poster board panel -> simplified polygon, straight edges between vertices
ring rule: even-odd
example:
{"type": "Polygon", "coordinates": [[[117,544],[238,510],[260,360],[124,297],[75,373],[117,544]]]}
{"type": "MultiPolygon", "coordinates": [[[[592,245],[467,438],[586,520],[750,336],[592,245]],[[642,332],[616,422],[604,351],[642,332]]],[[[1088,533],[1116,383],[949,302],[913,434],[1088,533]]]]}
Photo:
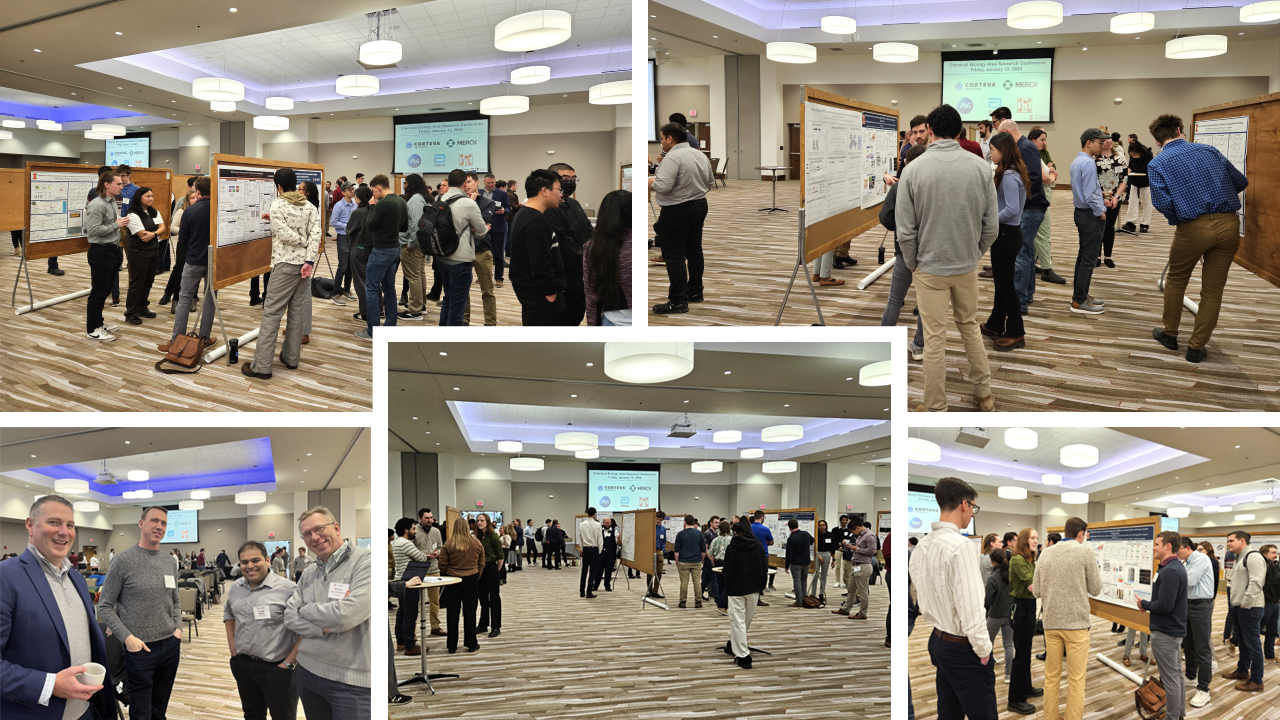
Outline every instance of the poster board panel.
{"type": "MultiPolygon", "coordinates": [[[[819,518],[816,508],[794,508],[788,509],[765,510],[764,525],[770,529],[775,541],[774,546],[766,548],[770,567],[785,567],[785,545],[790,533],[787,522],[794,517],[798,522],[798,529],[804,530],[812,536],[816,533],[816,524],[819,518]]],[[[811,552],[810,573],[816,570],[816,547],[811,552]]]]}
{"type": "Polygon", "coordinates": [[[164,220],[166,228],[163,238],[168,238],[168,230],[171,218],[171,205],[163,199],[169,197],[172,189],[172,172],[168,170],[148,168],[133,168],[131,175],[132,182],[140,187],[147,187],[151,189],[155,199],[154,206],[164,220]]]}
{"type": "Polygon", "coordinates": [[[656,538],[656,510],[651,508],[617,513],[622,517],[623,538],[622,543],[624,550],[629,546],[633,549],[635,557],[631,559],[622,558],[621,562],[625,566],[648,575],[654,575],[654,549],[656,538]]]}
{"type": "Polygon", "coordinates": [[[0,232],[18,230],[25,230],[26,222],[25,206],[23,204],[24,195],[20,186],[26,178],[25,170],[21,168],[2,168],[0,172],[0,232]]]}
{"type": "MultiPolygon", "coordinates": [[[[856,207],[809,225],[805,228],[805,261],[809,262],[879,224],[880,202],[870,207],[856,207]]],[[[803,85],[800,100],[801,167],[807,169],[801,173],[801,201],[803,205],[807,196],[806,190],[809,140],[806,136],[809,129],[805,119],[805,103],[810,102],[830,107],[875,113],[893,118],[895,127],[892,132],[895,139],[893,146],[895,150],[899,115],[897,110],[856,100],[803,85]]],[[[881,182],[881,178],[876,177],[873,182],[881,182]]],[[[858,151],[858,157],[862,158],[862,150],[858,151]]]]}
{"type": "Polygon", "coordinates": [[[1280,131],[1280,92],[1193,110],[1193,119],[1184,130],[1191,141],[1195,141],[1195,124],[1202,121],[1244,116],[1248,118],[1247,146],[1245,169],[1249,184],[1244,193],[1244,231],[1234,260],[1238,264],[1280,288],[1280,131]]]}
{"type": "MultiPolygon", "coordinates": [[[[1122,604],[1118,601],[1102,600],[1090,597],[1089,601],[1091,614],[1149,634],[1149,614],[1139,610],[1133,604],[1122,604]]],[[[1159,531],[1159,517],[1147,517],[1094,523],[1089,525],[1086,543],[1093,545],[1094,539],[1115,534],[1119,531],[1131,530],[1143,532],[1143,539],[1149,552],[1155,536],[1159,531]]],[[[1096,546],[1094,548],[1104,580],[1104,592],[1107,592],[1107,579],[1108,573],[1103,564],[1113,560],[1096,546]]],[[[1151,581],[1147,586],[1153,584],[1158,565],[1153,555],[1148,553],[1144,558],[1150,557],[1150,565],[1149,569],[1151,581]]],[[[1048,527],[1047,532],[1063,532],[1065,527],[1048,527]]],[[[1139,542],[1121,539],[1117,543],[1134,543],[1139,542]]]]}
{"type": "MultiPolygon", "coordinates": [[[[65,189],[65,195],[85,198],[80,188],[97,185],[97,168],[81,164],[29,162],[23,171],[22,184],[24,235],[23,239],[26,249],[27,259],[32,260],[88,252],[89,244],[84,235],[45,241],[32,242],[32,188],[31,173],[64,173],[76,176],[76,190],[65,189]]],[[[135,185],[150,188],[158,198],[168,197],[172,173],[168,169],[150,168],[133,168],[131,178],[135,185]]],[[[164,201],[157,203],[157,208],[167,227],[170,219],[170,207],[164,201]]]]}
{"type": "Polygon", "coordinates": [[[454,523],[461,515],[460,511],[456,508],[451,506],[446,506],[445,517],[445,528],[442,539],[446,541],[448,540],[448,535],[452,528],[454,523]]]}
{"type": "Polygon", "coordinates": [[[877,532],[882,548],[886,538],[891,531],[891,511],[877,511],[876,524],[877,532]]]}

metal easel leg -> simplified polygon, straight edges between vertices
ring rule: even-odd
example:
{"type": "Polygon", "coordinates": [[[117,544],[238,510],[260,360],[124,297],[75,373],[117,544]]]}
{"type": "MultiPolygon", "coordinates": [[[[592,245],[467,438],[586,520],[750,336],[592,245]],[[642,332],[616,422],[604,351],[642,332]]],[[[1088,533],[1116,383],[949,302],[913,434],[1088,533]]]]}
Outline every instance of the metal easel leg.
{"type": "Polygon", "coordinates": [[[213,265],[209,264],[207,268],[206,289],[206,296],[213,301],[215,317],[217,318],[220,330],[223,338],[224,346],[229,349],[229,342],[224,323],[217,303],[216,294],[214,290],[213,275],[213,265]]]}
{"type": "Polygon", "coordinates": [[[815,287],[804,257],[805,224],[805,211],[802,207],[797,214],[799,228],[798,235],[797,259],[793,271],[792,277],[775,320],[775,326],[779,325],[797,274],[803,268],[809,287],[814,306],[818,314],[819,324],[825,326],[825,321],[823,317],[815,287]]]}
{"type": "MultiPolygon", "coordinates": [[[[780,320],[789,298],[789,295],[794,285],[795,277],[802,265],[798,263],[793,268],[793,273],[777,315],[775,319],[775,326],[780,325],[780,320]]],[[[806,272],[807,274],[807,266],[803,266],[806,272]]]]}
{"type": "Polygon", "coordinates": [[[25,275],[29,298],[29,304],[33,309],[35,304],[30,282],[29,267],[29,262],[26,255],[26,241],[24,240],[20,247],[21,252],[20,263],[15,280],[15,284],[13,292],[11,296],[11,307],[16,306],[16,293],[21,278],[25,275]]]}

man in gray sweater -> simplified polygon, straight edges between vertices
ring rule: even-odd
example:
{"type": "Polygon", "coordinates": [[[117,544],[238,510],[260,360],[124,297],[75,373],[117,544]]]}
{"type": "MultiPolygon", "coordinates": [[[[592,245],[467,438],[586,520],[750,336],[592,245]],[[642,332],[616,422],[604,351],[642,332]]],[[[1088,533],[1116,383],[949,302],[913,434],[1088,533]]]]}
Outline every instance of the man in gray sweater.
{"type": "MultiPolygon", "coordinates": [[[[429,565],[426,576],[439,576],[438,555],[444,543],[439,528],[435,527],[433,512],[431,508],[421,508],[418,512],[419,526],[412,540],[418,549],[428,557],[429,565]]],[[[441,589],[436,587],[427,589],[429,602],[430,634],[437,636],[446,636],[446,632],[441,627],[439,615],[441,589]]],[[[415,607],[413,612],[416,619],[417,608],[415,607]]]]}
{"type": "Polygon", "coordinates": [[[895,208],[898,243],[907,266],[913,272],[924,335],[924,404],[918,410],[947,411],[945,354],[947,309],[949,305],[965,346],[974,400],[981,411],[993,411],[995,402],[990,389],[990,369],[977,318],[978,281],[977,276],[980,261],[999,233],[997,198],[989,164],[959,146],[955,139],[963,131],[960,115],[952,106],[943,104],[929,113],[926,125],[930,139],[928,151],[905,168],[899,183],[895,208]]]}
{"type": "Polygon", "coordinates": [[[1265,609],[1263,589],[1266,573],[1266,562],[1261,553],[1250,547],[1251,534],[1241,529],[1228,534],[1227,546],[1237,558],[1233,569],[1229,591],[1229,601],[1236,623],[1236,634],[1241,644],[1238,664],[1236,670],[1222,673],[1222,678],[1242,681],[1234,688],[1247,692],[1259,692],[1263,690],[1263,657],[1261,641],[1261,622],[1265,609]]]}
{"type": "Polygon", "coordinates": [[[702,302],[704,261],[702,245],[703,226],[708,212],[708,204],[705,197],[714,180],[712,167],[704,154],[689,145],[687,131],[678,124],[670,123],[661,128],[661,145],[666,155],[649,182],[660,210],[658,221],[654,225],[656,242],[662,253],[670,284],[667,302],[654,306],[653,311],[657,314],[688,313],[689,302],[702,302]]]}
{"type": "Polygon", "coordinates": [[[1044,698],[1044,720],[1058,720],[1059,682],[1065,650],[1068,679],[1066,706],[1066,720],[1080,720],[1083,714],[1087,665],[1089,660],[1090,596],[1096,596],[1103,588],[1095,554],[1085,543],[1087,523],[1076,516],[1066,520],[1063,540],[1044,550],[1035,566],[1033,581],[1029,589],[1041,600],[1046,648],[1044,698]]]}
{"type": "Polygon", "coordinates": [[[309,566],[310,560],[307,556],[305,547],[298,549],[298,555],[293,559],[292,564],[293,580],[296,583],[305,569],[309,566]]]}
{"type": "Polygon", "coordinates": [[[299,520],[299,534],[317,558],[303,573],[286,607],[284,617],[285,627],[299,636],[297,685],[306,717],[320,719],[369,717],[371,713],[370,693],[371,557],[368,549],[357,547],[350,541],[342,538],[340,525],[328,508],[317,506],[303,513],[299,520]]]}
{"type": "Polygon", "coordinates": [[[181,639],[181,613],[177,583],[177,571],[172,560],[159,546],[167,531],[167,511],[160,507],[144,508],[139,524],[140,542],[117,555],[103,583],[98,602],[98,615],[116,637],[124,641],[131,720],[165,720],[169,700],[179,664],[181,639]]]}

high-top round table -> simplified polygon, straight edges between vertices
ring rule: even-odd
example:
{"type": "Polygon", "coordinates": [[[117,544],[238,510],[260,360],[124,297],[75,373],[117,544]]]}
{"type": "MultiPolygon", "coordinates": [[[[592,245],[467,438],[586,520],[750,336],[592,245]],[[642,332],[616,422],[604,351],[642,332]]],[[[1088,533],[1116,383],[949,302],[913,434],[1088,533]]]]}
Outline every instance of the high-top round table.
{"type": "MultiPolygon", "coordinates": [[[[453,674],[428,674],[426,666],[427,653],[425,646],[421,653],[421,671],[409,679],[398,683],[396,687],[403,687],[421,682],[426,684],[434,696],[434,690],[430,680],[443,679],[455,679],[460,676],[453,674]]],[[[438,588],[461,583],[462,578],[449,576],[428,576],[421,578],[423,584],[410,587],[403,581],[393,581],[393,583],[403,586],[407,589],[426,590],[432,588],[438,588]]],[[[425,639],[428,635],[428,596],[427,592],[420,592],[420,638],[425,639]]]]}
{"type": "Polygon", "coordinates": [[[787,212],[788,210],[780,207],[776,207],[776,193],[777,171],[787,171],[789,168],[785,166],[758,166],[753,169],[760,170],[766,170],[772,172],[772,184],[773,188],[772,203],[775,207],[762,208],[758,211],[771,213],[775,211],[780,211],[787,212]]]}

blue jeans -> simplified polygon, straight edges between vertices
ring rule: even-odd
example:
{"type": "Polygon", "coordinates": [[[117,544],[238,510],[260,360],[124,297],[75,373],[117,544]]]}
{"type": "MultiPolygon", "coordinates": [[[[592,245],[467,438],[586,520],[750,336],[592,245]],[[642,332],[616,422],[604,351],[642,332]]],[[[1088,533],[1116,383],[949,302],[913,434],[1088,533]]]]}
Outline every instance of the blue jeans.
{"type": "Polygon", "coordinates": [[[1262,624],[1262,631],[1265,635],[1264,656],[1269,660],[1275,658],[1275,645],[1277,637],[1280,633],[1280,603],[1268,603],[1265,608],[1262,624]]]}
{"type": "Polygon", "coordinates": [[[463,317],[472,279],[472,263],[457,264],[441,262],[442,279],[444,290],[444,304],[441,309],[439,321],[439,326],[463,326],[463,317]]]}
{"type": "Polygon", "coordinates": [[[1045,209],[1038,208],[1026,205],[1020,219],[1022,238],[1022,245],[1016,260],[1014,275],[1014,284],[1019,297],[1022,312],[1026,312],[1028,305],[1034,298],[1036,274],[1035,269],[1035,240],[1045,216],[1045,209]]]}
{"type": "Polygon", "coordinates": [[[333,720],[337,718],[366,718],[371,716],[371,700],[369,688],[361,687],[323,678],[312,673],[300,665],[297,671],[297,683],[300,699],[306,717],[310,720],[333,720]]]}
{"type": "Polygon", "coordinates": [[[935,683],[937,694],[937,715],[939,720],[963,720],[966,716],[970,720],[996,720],[999,715],[996,704],[994,663],[990,655],[984,665],[968,644],[960,644],[947,641],[935,635],[931,635],[928,642],[928,649],[932,663],[937,669],[935,683]]]}
{"type": "Polygon", "coordinates": [[[1079,250],[1075,265],[1073,285],[1073,301],[1082,305],[1087,301],[1093,272],[1098,260],[1104,229],[1104,220],[1093,214],[1091,209],[1075,208],[1074,219],[1079,235],[1079,250]]]}
{"type": "Polygon", "coordinates": [[[340,290],[349,291],[353,277],[352,269],[350,264],[351,246],[348,236],[344,234],[338,234],[336,240],[338,255],[338,266],[334,282],[335,293],[340,290]]]}
{"type": "MultiPolygon", "coordinates": [[[[895,258],[888,302],[882,316],[881,326],[896,326],[904,303],[906,293],[912,283],[913,273],[905,264],[902,255],[898,253],[895,258]]],[[[917,314],[917,326],[912,341],[917,348],[923,348],[924,344],[922,322],[917,314]]]]}
{"type": "MultiPolygon", "coordinates": [[[[371,308],[378,307],[380,290],[383,298],[382,306],[386,308],[385,315],[385,326],[396,326],[397,301],[395,275],[395,266],[400,254],[398,248],[374,248],[371,252],[367,263],[366,276],[366,307],[371,308]]],[[[379,326],[379,320],[371,311],[367,313],[368,332],[372,336],[374,327],[379,326]]]]}
{"type": "Polygon", "coordinates": [[[1264,608],[1260,607],[1250,608],[1236,607],[1235,617],[1240,645],[1239,661],[1237,667],[1237,672],[1249,673],[1251,682],[1262,684],[1263,676],[1263,658],[1260,634],[1264,608]]]}

